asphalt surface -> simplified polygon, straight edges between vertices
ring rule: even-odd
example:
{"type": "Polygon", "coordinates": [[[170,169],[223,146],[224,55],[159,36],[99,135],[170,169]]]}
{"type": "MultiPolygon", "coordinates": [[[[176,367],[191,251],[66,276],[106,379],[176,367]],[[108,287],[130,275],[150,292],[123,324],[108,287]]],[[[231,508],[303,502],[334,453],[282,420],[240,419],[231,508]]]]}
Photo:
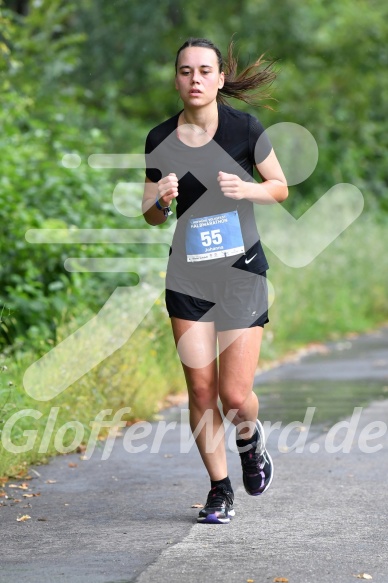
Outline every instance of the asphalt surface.
{"type": "MultiPolygon", "coordinates": [[[[227,432],[229,471],[235,491],[236,516],[229,525],[204,525],[196,523],[197,511],[190,505],[206,501],[208,479],[195,446],[191,446],[185,408],[165,412],[165,423],[171,423],[171,429],[162,436],[160,422],[149,425],[150,435],[133,440],[133,429],[127,428],[114,441],[102,442],[87,461],[77,454],[54,457],[47,466],[32,466],[26,490],[11,487],[11,483],[20,487],[23,482],[13,480],[5,486],[8,498],[0,498],[0,583],[81,583],[210,582],[220,580],[230,583],[266,583],[278,578],[288,579],[289,583],[350,583],[368,574],[375,583],[388,583],[387,509],[388,447],[388,401],[380,398],[347,419],[348,426],[294,428],[278,427],[269,435],[268,446],[275,463],[274,479],[269,491],[257,498],[249,497],[243,490],[238,456],[233,450],[233,433],[227,432]],[[113,446],[108,459],[103,459],[104,446],[113,446]],[[131,451],[131,447],[144,447],[142,452],[131,451]],[[26,514],[32,518],[23,521],[16,520],[26,514]],[[26,493],[39,495],[27,499],[26,493]]],[[[342,374],[357,375],[363,360],[364,379],[378,368],[382,385],[388,385],[388,329],[352,341],[353,352],[331,345],[327,354],[307,356],[299,362],[289,363],[260,375],[266,383],[314,374],[321,379],[323,369],[330,371],[329,361],[342,374]]],[[[331,374],[330,383],[337,378],[331,374]]]]}

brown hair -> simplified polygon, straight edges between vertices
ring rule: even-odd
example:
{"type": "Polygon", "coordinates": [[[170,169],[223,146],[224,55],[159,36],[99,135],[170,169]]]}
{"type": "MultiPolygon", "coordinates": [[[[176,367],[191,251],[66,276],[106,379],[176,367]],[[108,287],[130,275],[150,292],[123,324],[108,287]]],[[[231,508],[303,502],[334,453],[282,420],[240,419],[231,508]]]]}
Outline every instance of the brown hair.
{"type": "MultiPolygon", "coordinates": [[[[241,72],[237,74],[238,60],[233,53],[233,39],[229,44],[226,62],[225,62],[219,49],[209,40],[202,38],[188,38],[182,46],[178,49],[175,62],[175,71],[177,74],[177,66],[180,52],[188,47],[200,47],[212,49],[216,54],[219,67],[219,72],[225,71],[225,79],[223,88],[219,89],[217,96],[217,101],[223,104],[227,103],[225,98],[232,97],[254,105],[259,105],[256,101],[266,99],[273,99],[270,95],[267,87],[271,85],[277,76],[274,70],[275,60],[268,61],[264,59],[264,53],[254,63],[247,66],[241,72]]],[[[271,109],[269,105],[264,105],[264,107],[271,109]]]]}

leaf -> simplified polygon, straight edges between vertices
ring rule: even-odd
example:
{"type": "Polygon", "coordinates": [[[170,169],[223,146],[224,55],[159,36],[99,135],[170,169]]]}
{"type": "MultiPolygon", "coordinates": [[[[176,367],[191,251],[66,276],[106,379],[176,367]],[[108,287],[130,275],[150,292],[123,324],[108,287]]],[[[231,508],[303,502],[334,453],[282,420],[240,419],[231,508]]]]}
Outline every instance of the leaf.
{"type": "Polygon", "coordinates": [[[69,462],[68,465],[70,467],[78,467],[78,464],[73,462],[69,462]]]}
{"type": "Polygon", "coordinates": [[[24,515],[19,518],[17,518],[17,521],[25,521],[32,518],[30,517],[32,516],[30,516],[26,514],[27,515],[24,515]]]}
{"type": "Polygon", "coordinates": [[[196,504],[192,504],[191,507],[192,508],[203,508],[204,506],[205,505],[198,503],[194,503],[196,504]]]}
{"type": "Polygon", "coordinates": [[[57,482],[57,480],[46,480],[45,483],[49,484],[53,484],[57,482]]]}
{"type": "Polygon", "coordinates": [[[37,497],[35,496],[40,496],[40,492],[38,493],[32,493],[22,494],[23,497],[28,498],[37,497]]]}
{"type": "Polygon", "coordinates": [[[17,479],[31,480],[33,476],[27,475],[27,468],[22,468],[18,473],[14,475],[14,478],[17,479]]]}
{"type": "Polygon", "coordinates": [[[276,583],[288,583],[288,578],[281,577],[277,577],[273,579],[273,582],[276,583]]]}
{"type": "Polygon", "coordinates": [[[254,580],[252,579],[247,579],[247,583],[254,583],[254,580]]]}
{"type": "Polygon", "coordinates": [[[373,578],[370,574],[366,573],[360,573],[356,575],[353,575],[358,578],[363,579],[371,580],[373,578]]]}

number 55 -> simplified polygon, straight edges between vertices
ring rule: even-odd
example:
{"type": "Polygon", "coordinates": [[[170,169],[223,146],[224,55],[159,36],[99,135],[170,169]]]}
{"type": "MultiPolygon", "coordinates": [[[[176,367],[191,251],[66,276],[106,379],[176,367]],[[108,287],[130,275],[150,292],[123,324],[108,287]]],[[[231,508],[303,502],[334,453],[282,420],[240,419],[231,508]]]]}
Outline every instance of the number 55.
{"type": "Polygon", "coordinates": [[[215,229],[210,231],[204,231],[200,233],[201,238],[203,246],[208,247],[212,244],[214,245],[218,245],[222,243],[222,237],[220,233],[220,229],[215,229]]]}

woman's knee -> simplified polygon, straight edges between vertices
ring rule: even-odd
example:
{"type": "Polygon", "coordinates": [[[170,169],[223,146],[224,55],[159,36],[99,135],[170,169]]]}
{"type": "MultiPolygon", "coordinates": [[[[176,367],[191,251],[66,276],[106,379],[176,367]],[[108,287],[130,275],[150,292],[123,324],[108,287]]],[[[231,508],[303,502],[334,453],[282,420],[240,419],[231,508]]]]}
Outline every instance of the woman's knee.
{"type": "Polygon", "coordinates": [[[229,412],[234,411],[237,413],[245,408],[248,400],[252,399],[252,395],[255,395],[250,388],[248,392],[229,392],[220,394],[220,399],[222,404],[223,410],[224,415],[227,415],[229,412]]]}
{"type": "Polygon", "coordinates": [[[211,385],[204,383],[200,383],[189,387],[189,396],[190,404],[202,409],[214,408],[217,404],[218,398],[218,394],[216,388],[211,385]]]}

